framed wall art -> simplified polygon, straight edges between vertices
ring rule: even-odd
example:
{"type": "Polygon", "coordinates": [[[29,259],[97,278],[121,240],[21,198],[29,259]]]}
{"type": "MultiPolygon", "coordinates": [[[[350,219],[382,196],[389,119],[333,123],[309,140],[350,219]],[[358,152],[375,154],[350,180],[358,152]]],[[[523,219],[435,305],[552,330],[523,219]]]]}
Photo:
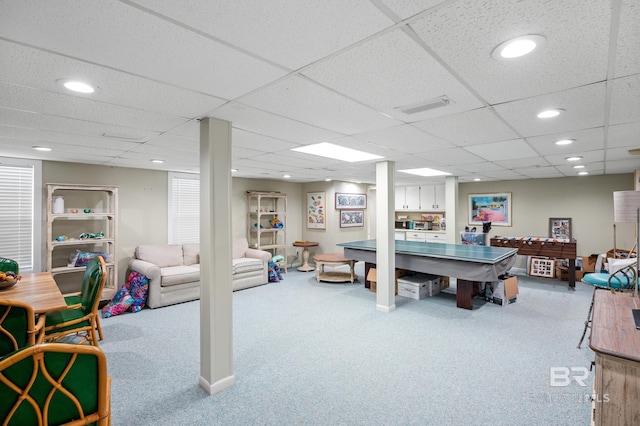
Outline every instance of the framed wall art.
{"type": "Polygon", "coordinates": [[[316,229],[326,229],[326,201],[325,192],[311,192],[307,194],[307,228],[316,229]]]}
{"type": "Polygon", "coordinates": [[[491,222],[492,226],[512,226],[511,211],[511,192],[504,193],[476,194],[469,194],[468,198],[469,218],[469,224],[474,225],[481,225],[485,222],[491,222]]]}
{"type": "Polygon", "coordinates": [[[340,213],[340,228],[355,227],[364,227],[364,210],[342,210],[340,213]]]}
{"type": "Polygon", "coordinates": [[[571,218],[549,218],[549,234],[551,238],[558,239],[571,239],[571,218]]]}
{"type": "Polygon", "coordinates": [[[366,194],[336,193],[335,196],[335,209],[366,209],[367,205],[367,198],[366,194]]]}

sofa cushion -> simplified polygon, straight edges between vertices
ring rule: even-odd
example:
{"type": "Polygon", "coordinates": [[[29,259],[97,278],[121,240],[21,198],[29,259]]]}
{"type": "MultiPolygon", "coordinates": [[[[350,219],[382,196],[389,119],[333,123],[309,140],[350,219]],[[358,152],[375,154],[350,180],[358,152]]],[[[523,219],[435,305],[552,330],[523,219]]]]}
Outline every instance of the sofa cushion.
{"type": "Polygon", "coordinates": [[[171,245],[141,245],[136,248],[136,258],[152,263],[161,268],[175,266],[183,265],[183,249],[181,244],[173,244],[171,245]]]}
{"type": "Polygon", "coordinates": [[[169,286],[200,281],[200,270],[191,266],[174,266],[161,268],[161,286],[169,286]]]}
{"type": "Polygon", "coordinates": [[[183,244],[183,259],[184,265],[190,265],[199,264],[200,262],[199,251],[200,253],[200,245],[196,243],[194,244],[183,244]]]}
{"type": "Polygon", "coordinates": [[[233,259],[246,257],[245,256],[245,254],[249,246],[248,247],[248,242],[246,238],[238,238],[233,240],[232,245],[232,257],[233,259]]]}
{"type": "Polygon", "coordinates": [[[238,258],[232,260],[233,264],[233,274],[239,274],[248,272],[259,271],[263,271],[264,269],[263,262],[260,260],[252,258],[238,258]]]}

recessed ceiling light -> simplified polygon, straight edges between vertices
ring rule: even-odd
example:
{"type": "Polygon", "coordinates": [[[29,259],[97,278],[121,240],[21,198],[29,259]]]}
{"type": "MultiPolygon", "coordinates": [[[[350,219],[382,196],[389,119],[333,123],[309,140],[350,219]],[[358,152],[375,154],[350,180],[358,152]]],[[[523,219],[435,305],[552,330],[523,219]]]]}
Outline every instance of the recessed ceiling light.
{"type": "Polygon", "coordinates": [[[233,169],[232,167],[231,172],[236,172],[239,170],[237,169],[233,169]]]}
{"type": "Polygon", "coordinates": [[[579,172],[578,175],[587,175],[590,173],[587,171],[581,171],[583,172],[579,172]]]}
{"type": "Polygon", "coordinates": [[[397,170],[400,172],[411,174],[415,175],[428,177],[431,176],[441,176],[450,175],[451,173],[441,171],[433,169],[427,168],[416,168],[418,169],[413,169],[397,170]]]}
{"type": "Polygon", "coordinates": [[[576,165],[572,167],[575,169],[580,169],[586,167],[583,165],[576,165]]]}
{"type": "Polygon", "coordinates": [[[153,163],[160,164],[164,163],[164,160],[156,159],[151,159],[153,160],[149,160],[153,163]]]}
{"type": "Polygon", "coordinates": [[[538,114],[538,118],[551,118],[559,116],[560,114],[564,112],[564,109],[560,108],[553,108],[549,109],[545,109],[544,111],[540,111],[538,114]]]}
{"type": "Polygon", "coordinates": [[[540,35],[525,35],[508,40],[500,44],[493,50],[492,55],[495,59],[511,59],[520,57],[528,54],[538,47],[544,46],[545,38],[540,35]]]}
{"type": "Polygon", "coordinates": [[[281,177],[285,178],[291,178],[291,175],[286,174],[281,177]]]}
{"type": "Polygon", "coordinates": [[[332,179],[328,178],[326,178],[325,181],[328,182],[332,181],[332,179]]]}
{"type": "Polygon", "coordinates": [[[383,158],[381,156],[344,147],[326,142],[309,145],[291,149],[294,151],[335,159],[348,162],[354,162],[371,160],[383,158]]]}
{"type": "Polygon", "coordinates": [[[567,157],[566,160],[571,162],[572,161],[578,161],[582,159],[584,157],[578,156],[574,156],[572,157],[567,157]]]}
{"type": "Polygon", "coordinates": [[[563,139],[555,142],[556,145],[567,145],[572,143],[576,140],[574,139],[563,139]]]}
{"type": "Polygon", "coordinates": [[[52,149],[48,147],[42,146],[33,146],[32,149],[39,151],[47,152],[52,151],[52,149]]]}
{"type": "Polygon", "coordinates": [[[539,118],[551,118],[556,117],[566,110],[559,108],[554,108],[552,109],[544,110],[537,114],[538,119],[539,118]]]}
{"type": "Polygon", "coordinates": [[[472,180],[477,181],[481,181],[481,179],[479,178],[475,178],[472,180]]]}
{"type": "Polygon", "coordinates": [[[61,85],[68,90],[78,93],[87,94],[93,93],[96,91],[97,87],[88,83],[77,80],[67,79],[61,79],[56,82],[61,85]]]}

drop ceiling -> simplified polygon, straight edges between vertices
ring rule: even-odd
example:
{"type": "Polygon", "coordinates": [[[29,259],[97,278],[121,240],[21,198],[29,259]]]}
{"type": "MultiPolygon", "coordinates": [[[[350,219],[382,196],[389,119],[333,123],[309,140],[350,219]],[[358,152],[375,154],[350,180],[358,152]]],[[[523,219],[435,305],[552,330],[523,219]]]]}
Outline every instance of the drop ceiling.
{"type": "MultiPolygon", "coordinates": [[[[153,0],[1,0],[0,11],[0,157],[15,157],[183,172],[199,172],[199,120],[209,116],[232,122],[234,176],[282,180],[287,173],[295,183],[329,179],[375,183],[375,161],[349,163],[290,151],[304,145],[327,142],[373,153],[394,162],[397,170],[426,167],[450,173],[463,182],[576,176],[579,170],[565,160],[570,156],[584,157],[579,162],[590,175],[630,173],[640,168],[640,157],[627,151],[640,148],[640,3],[635,0],[367,0],[193,1],[153,0]],[[505,40],[528,34],[544,35],[546,44],[526,57],[508,60],[493,59],[492,50],[505,40]],[[58,81],[71,78],[80,79],[99,87],[93,94],[79,95],[65,90],[58,81]],[[399,108],[446,96],[451,101],[445,106],[405,115],[399,108]],[[566,110],[556,119],[540,120],[535,114],[549,106],[566,110]],[[575,139],[572,145],[556,146],[554,140],[575,139]],[[51,152],[33,151],[32,146],[50,146],[51,152]]],[[[396,173],[398,185],[441,180],[396,173]]]]}

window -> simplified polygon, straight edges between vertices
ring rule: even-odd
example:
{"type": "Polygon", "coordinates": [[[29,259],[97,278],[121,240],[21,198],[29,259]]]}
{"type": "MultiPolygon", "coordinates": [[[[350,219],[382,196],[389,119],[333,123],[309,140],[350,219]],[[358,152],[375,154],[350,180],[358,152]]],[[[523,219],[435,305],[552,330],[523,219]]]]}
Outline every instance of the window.
{"type": "Polygon", "coordinates": [[[168,238],[169,244],[192,243],[198,243],[200,235],[199,233],[200,217],[200,176],[195,174],[191,174],[169,173],[169,187],[168,238]]]}
{"type": "Polygon", "coordinates": [[[41,242],[41,222],[40,218],[41,204],[41,191],[36,193],[36,188],[42,188],[41,177],[41,161],[0,158],[0,200],[4,200],[0,204],[0,256],[15,260],[19,265],[21,271],[40,271],[40,252],[36,253],[36,247],[41,248],[35,242],[41,242]]]}

